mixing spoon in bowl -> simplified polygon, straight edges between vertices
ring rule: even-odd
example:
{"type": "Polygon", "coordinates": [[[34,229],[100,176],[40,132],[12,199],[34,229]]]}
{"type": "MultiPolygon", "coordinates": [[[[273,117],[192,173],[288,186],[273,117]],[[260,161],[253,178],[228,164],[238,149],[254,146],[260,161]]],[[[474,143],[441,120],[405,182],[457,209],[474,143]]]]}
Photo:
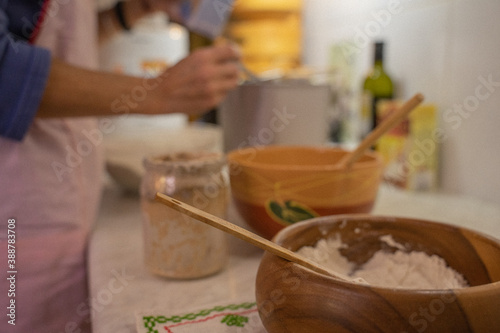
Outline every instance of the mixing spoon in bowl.
{"type": "Polygon", "coordinates": [[[381,123],[365,137],[355,150],[343,156],[341,160],[337,164],[339,168],[349,170],[352,166],[363,154],[369,148],[384,134],[396,126],[409,115],[410,112],[424,100],[424,95],[417,93],[381,123]]]}
{"type": "Polygon", "coordinates": [[[347,276],[332,271],[320,266],[308,259],[294,252],[289,250],[247,230],[218,217],[213,215],[161,193],[156,193],[155,200],[184,214],[225,232],[237,237],[251,244],[289,261],[299,264],[316,272],[322,274],[346,281],[364,283],[359,279],[353,279],[347,276]]]}

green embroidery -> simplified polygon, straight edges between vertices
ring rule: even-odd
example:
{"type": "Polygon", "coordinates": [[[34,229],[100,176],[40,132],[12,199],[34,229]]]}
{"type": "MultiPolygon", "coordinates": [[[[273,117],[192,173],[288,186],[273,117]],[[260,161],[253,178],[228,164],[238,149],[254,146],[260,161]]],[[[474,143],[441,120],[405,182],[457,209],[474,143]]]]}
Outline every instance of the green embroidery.
{"type": "MultiPolygon", "coordinates": [[[[214,312],[220,312],[228,310],[232,310],[249,309],[255,306],[257,304],[254,302],[246,302],[248,303],[237,304],[233,304],[225,306],[216,306],[210,309],[201,310],[197,313],[189,313],[182,316],[173,316],[168,318],[164,316],[143,316],[144,326],[148,331],[148,333],[159,333],[155,328],[157,324],[164,324],[169,322],[174,323],[179,323],[185,320],[193,320],[199,317],[204,317],[214,312]]],[[[236,319],[239,323],[244,319],[237,319],[229,318],[225,323],[229,326],[236,326],[243,327],[238,325],[230,325],[229,323],[234,324],[236,319]]],[[[240,316],[232,315],[228,315],[222,320],[224,321],[228,317],[232,316],[237,317],[242,317],[240,316]]],[[[246,318],[246,323],[249,318],[243,317],[241,318],[246,318]]]]}
{"type": "Polygon", "coordinates": [[[222,319],[221,323],[225,323],[227,326],[231,326],[244,327],[244,324],[248,322],[249,320],[249,318],[245,316],[242,316],[230,314],[231,315],[227,315],[222,319]]]}

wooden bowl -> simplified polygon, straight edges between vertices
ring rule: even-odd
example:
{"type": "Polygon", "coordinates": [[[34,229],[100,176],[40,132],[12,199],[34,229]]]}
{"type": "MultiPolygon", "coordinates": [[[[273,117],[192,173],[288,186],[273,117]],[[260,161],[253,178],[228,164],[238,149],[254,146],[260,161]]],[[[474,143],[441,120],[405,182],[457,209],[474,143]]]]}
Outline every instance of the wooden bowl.
{"type": "Polygon", "coordinates": [[[288,146],[259,146],[229,152],[227,156],[230,169],[231,192],[238,211],[248,224],[259,234],[269,239],[284,227],[299,221],[320,216],[353,213],[369,213],[373,207],[382,176],[383,164],[381,156],[374,152],[366,152],[350,171],[339,168],[336,164],[347,152],[341,149],[326,147],[288,146]]]}
{"type": "Polygon", "coordinates": [[[434,222],[405,218],[356,215],[323,217],[301,222],[280,231],[273,239],[276,243],[294,251],[304,246],[315,245],[319,239],[339,234],[343,242],[348,245],[350,260],[360,263],[364,262],[382,247],[378,237],[391,234],[395,241],[405,244],[408,248],[440,256],[469,282],[470,287],[448,290],[424,290],[385,288],[349,282],[319,274],[266,252],[259,266],[256,282],[256,295],[260,317],[268,333],[345,332],[377,333],[424,332],[468,332],[483,333],[500,332],[500,241],[470,230],[434,222]]]}

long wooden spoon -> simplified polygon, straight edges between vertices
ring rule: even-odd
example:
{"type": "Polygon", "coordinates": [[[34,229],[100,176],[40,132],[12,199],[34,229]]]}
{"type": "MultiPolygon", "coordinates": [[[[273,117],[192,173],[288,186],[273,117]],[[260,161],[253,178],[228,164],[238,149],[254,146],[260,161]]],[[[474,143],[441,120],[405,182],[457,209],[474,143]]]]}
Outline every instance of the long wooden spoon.
{"type": "Polygon", "coordinates": [[[318,273],[328,275],[340,279],[353,282],[363,282],[329,270],[320,266],[304,257],[297,254],[266,239],[247,230],[211,214],[205,212],[197,208],[177,200],[161,193],[157,193],[155,199],[161,203],[174,209],[184,214],[237,237],[249,243],[269,252],[289,261],[296,263],[312,270],[318,273]]]}
{"type": "Polygon", "coordinates": [[[343,158],[336,164],[341,168],[349,170],[352,166],[364,153],[368,149],[384,134],[393,128],[406,118],[410,112],[424,100],[423,94],[418,93],[404,103],[401,107],[382,122],[371,132],[362,141],[355,150],[343,156],[343,158]]]}

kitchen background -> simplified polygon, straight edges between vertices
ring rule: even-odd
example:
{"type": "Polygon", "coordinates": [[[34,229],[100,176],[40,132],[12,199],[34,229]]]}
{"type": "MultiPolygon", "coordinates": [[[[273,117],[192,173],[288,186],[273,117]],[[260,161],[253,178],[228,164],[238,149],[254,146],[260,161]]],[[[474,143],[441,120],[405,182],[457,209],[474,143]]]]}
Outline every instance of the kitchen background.
{"type": "MultiPolygon", "coordinates": [[[[304,63],[317,66],[327,65],[330,45],[340,40],[358,38],[359,45],[364,45],[360,36],[384,39],[387,43],[386,52],[386,68],[396,83],[398,96],[406,98],[419,90],[426,96],[426,100],[437,104],[439,111],[438,126],[445,130],[446,138],[440,146],[440,185],[443,190],[473,196],[500,204],[500,179],[498,172],[500,165],[500,137],[499,133],[500,123],[500,42],[498,38],[500,31],[500,21],[497,16],[500,11],[500,2],[493,0],[398,0],[391,1],[377,0],[336,1],[325,0],[306,0],[304,8],[304,34],[303,39],[304,63]],[[477,96],[479,87],[483,85],[482,78],[489,78],[497,84],[491,86],[491,94],[484,98],[477,96]],[[391,7],[397,8],[397,14],[386,15],[381,13],[390,11],[391,7]],[[460,106],[465,110],[462,114],[455,112],[460,106]]],[[[362,47],[359,57],[359,85],[370,64],[372,55],[370,47],[362,47]]]]}
{"type": "MultiPolygon", "coordinates": [[[[437,128],[443,135],[439,142],[439,186],[443,191],[471,196],[491,202],[500,204],[500,177],[496,174],[500,168],[500,136],[497,131],[500,126],[500,43],[498,39],[500,24],[497,16],[500,11],[500,2],[495,0],[314,0],[291,1],[275,0],[274,4],[287,3],[291,6],[300,5],[300,15],[294,24],[299,24],[298,47],[298,60],[305,68],[324,69],[337,65],[339,51],[346,58],[349,71],[344,84],[351,88],[353,97],[359,93],[363,78],[372,65],[372,42],[379,39],[385,42],[385,66],[396,85],[396,97],[405,99],[417,92],[423,92],[427,102],[437,105],[437,128]]],[[[167,25],[165,17],[158,16],[146,21],[130,34],[122,35],[101,47],[101,64],[104,69],[138,75],[151,75],[174,63],[188,53],[188,33],[177,26],[167,25]]],[[[356,99],[353,99],[345,119],[352,119],[358,108],[356,99]]],[[[112,5],[114,0],[98,0],[101,7],[112,5]]],[[[248,1],[236,0],[237,6],[248,1]]],[[[171,117],[164,117],[165,122],[171,122],[171,117]]],[[[273,44],[263,40],[261,45],[273,44]]],[[[273,38],[273,33],[269,33],[267,38],[273,38]]],[[[281,59],[283,67],[288,63],[281,59]]]]}

